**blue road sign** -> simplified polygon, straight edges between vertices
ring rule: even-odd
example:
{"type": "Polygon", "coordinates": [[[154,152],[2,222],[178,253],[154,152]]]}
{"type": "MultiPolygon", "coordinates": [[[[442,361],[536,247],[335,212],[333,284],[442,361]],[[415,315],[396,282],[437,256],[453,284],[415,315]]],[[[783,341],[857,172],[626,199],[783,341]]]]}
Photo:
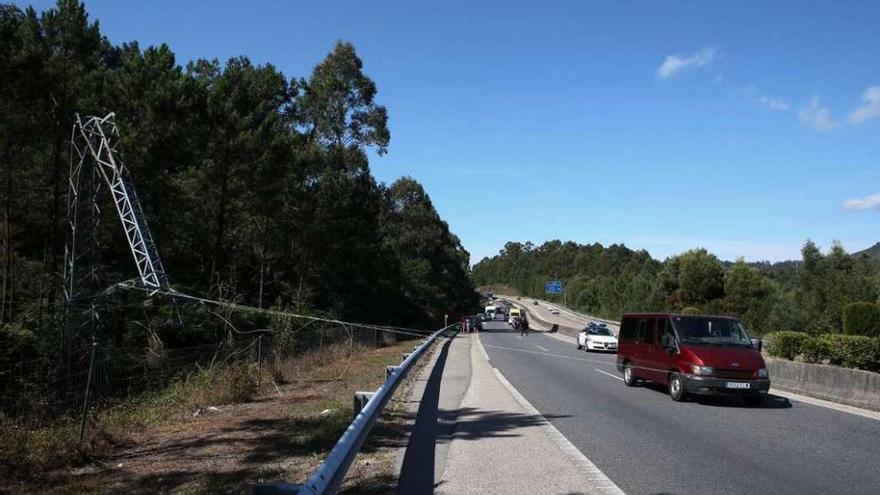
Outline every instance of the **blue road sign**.
{"type": "Polygon", "coordinates": [[[545,292],[551,294],[562,294],[562,285],[561,281],[548,281],[545,285],[545,292]]]}

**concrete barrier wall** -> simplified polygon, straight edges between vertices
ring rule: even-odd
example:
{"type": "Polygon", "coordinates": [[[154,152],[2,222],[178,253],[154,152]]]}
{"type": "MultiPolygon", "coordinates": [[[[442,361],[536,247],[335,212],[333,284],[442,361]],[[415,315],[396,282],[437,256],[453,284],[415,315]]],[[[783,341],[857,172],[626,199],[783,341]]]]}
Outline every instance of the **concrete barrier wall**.
{"type": "MultiPolygon", "coordinates": [[[[554,324],[542,318],[535,312],[529,310],[528,306],[517,303],[511,301],[512,304],[526,313],[530,324],[530,328],[531,328],[541,331],[549,331],[554,324]]],[[[580,330],[560,325],[558,327],[558,333],[574,337],[576,338],[580,330]]]]}
{"type": "Polygon", "coordinates": [[[880,410],[880,374],[861,370],[825,365],[799,362],[764,356],[771,379],[772,387],[813,397],[873,410],[880,410]]]}

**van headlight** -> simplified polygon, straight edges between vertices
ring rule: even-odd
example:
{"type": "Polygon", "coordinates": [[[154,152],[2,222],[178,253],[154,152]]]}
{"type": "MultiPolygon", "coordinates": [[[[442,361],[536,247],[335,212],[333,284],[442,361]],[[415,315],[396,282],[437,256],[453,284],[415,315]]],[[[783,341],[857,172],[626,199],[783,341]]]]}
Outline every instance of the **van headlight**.
{"type": "Polygon", "coordinates": [[[714,374],[714,368],[710,366],[693,365],[692,370],[694,375],[706,376],[710,376],[714,374]]]}
{"type": "Polygon", "coordinates": [[[758,370],[757,374],[758,378],[768,378],[769,376],[768,370],[766,368],[762,368],[758,370]]]}

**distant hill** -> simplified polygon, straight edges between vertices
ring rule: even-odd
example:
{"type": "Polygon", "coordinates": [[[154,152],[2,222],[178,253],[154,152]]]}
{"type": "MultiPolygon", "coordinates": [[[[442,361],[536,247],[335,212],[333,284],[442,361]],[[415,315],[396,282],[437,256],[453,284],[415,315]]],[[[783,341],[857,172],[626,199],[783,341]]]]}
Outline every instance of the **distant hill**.
{"type": "Polygon", "coordinates": [[[853,252],[853,256],[860,256],[864,255],[871,258],[876,259],[880,259],[880,241],[872,246],[864,250],[854,253],[853,252]]]}

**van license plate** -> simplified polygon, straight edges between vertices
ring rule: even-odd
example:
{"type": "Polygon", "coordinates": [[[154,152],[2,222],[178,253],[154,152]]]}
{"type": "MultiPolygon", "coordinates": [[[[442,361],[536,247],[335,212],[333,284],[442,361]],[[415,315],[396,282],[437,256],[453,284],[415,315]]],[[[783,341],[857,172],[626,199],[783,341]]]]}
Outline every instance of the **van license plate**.
{"type": "Polygon", "coordinates": [[[726,388],[735,389],[748,389],[750,388],[750,384],[746,382],[726,382],[726,385],[725,383],[726,388]]]}

